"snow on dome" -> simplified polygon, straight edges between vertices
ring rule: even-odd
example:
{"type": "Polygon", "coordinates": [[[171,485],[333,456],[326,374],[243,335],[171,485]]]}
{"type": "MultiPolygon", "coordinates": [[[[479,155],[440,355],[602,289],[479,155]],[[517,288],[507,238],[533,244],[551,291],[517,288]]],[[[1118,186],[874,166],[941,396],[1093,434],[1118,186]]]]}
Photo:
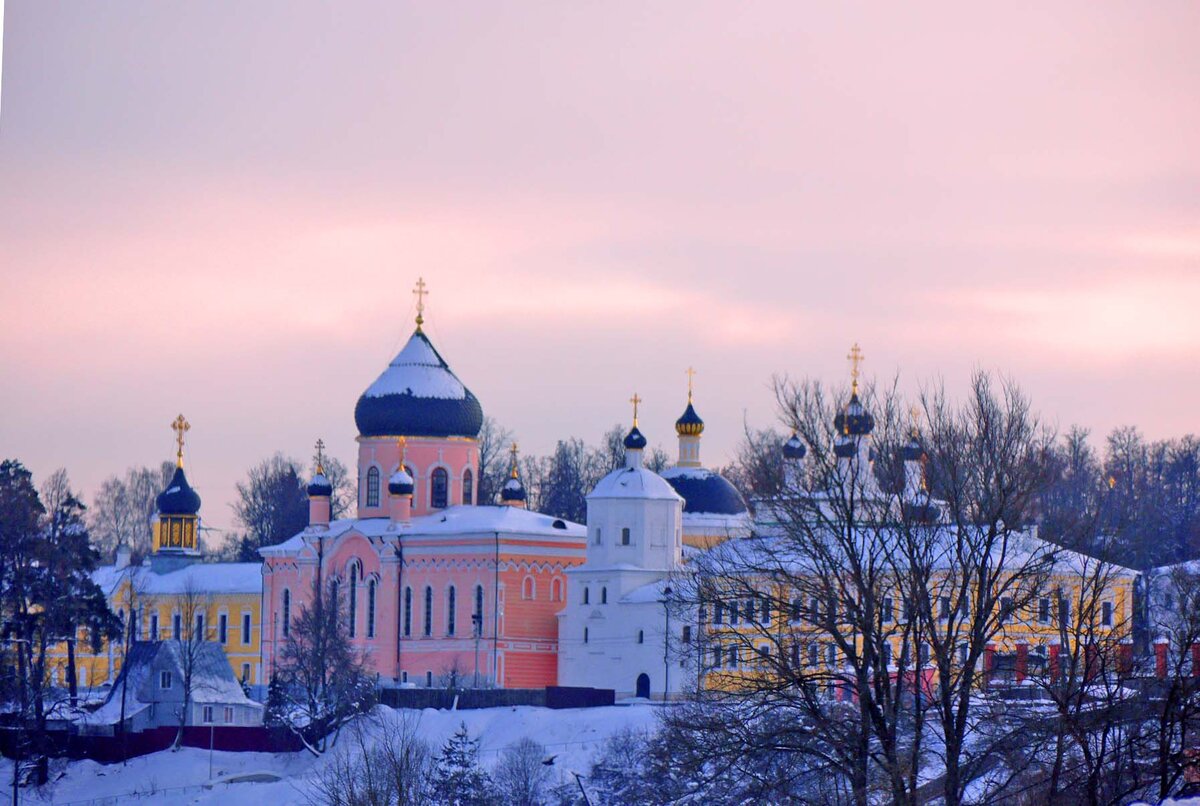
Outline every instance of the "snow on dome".
{"type": "Polygon", "coordinates": [[[328,497],[332,495],[332,485],[328,478],[322,473],[316,473],[311,480],[307,488],[307,494],[311,497],[317,497],[321,496],[328,497]]]}
{"type": "Polygon", "coordinates": [[[509,478],[502,487],[501,494],[502,501],[522,501],[526,500],[526,492],[519,478],[509,478]]]}
{"type": "Polygon", "coordinates": [[[403,467],[399,467],[391,476],[388,485],[388,490],[391,495],[412,495],[415,488],[414,481],[411,475],[403,467]]]}
{"type": "Polygon", "coordinates": [[[626,498],[661,500],[682,500],[671,485],[661,476],[643,467],[624,467],[611,472],[600,480],[588,495],[587,499],[626,498]]]}
{"type": "Polygon", "coordinates": [[[684,500],[684,514],[708,514],[737,515],[747,512],[747,506],[742,496],[732,484],[722,476],[705,468],[674,467],[663,471],[662,476],[684,500]]]}
{"type": "Polygon", "coordinates": [[[482,409],[477,399],[454,374],[422,331],[416,330],[405,346],[384,371],[368,388],[359,399],[355,409],[356,424],[361,436],[416,436],[439,437],[457,436],[476,437],[482,425],[482,409]]]}

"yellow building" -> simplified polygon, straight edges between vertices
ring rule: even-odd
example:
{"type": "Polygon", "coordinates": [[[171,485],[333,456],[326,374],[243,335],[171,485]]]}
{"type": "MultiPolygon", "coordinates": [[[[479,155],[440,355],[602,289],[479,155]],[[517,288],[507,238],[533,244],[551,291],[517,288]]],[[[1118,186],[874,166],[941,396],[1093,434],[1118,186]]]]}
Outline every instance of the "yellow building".
{"type": "MultiPolygon", "coordinates": [[[[90,688],[112,682],[121,668],[126,641],[203,640],[220,644],[237,678],[251,685],[262,685],[262,580],[260,563],[204,563],[198,542],[200,498],[188,481],[183,468],[183,435],[191,427],[181,414],[172,425],[177,435],[177,469],[164,491],[158,496],[151,556],[140,565],[130,565],[128,549],[118,549],[116,563],[98,568],[91,576],[107,597],[111,609],[126,625],[127,635],[120,640],[95,644],[85,629],[76,636],[76,674],[79,687],[90,688]]],[[[67,653],[65,643],[52,652],[49,668],[54,683],[66,685],[67,653]]]]}

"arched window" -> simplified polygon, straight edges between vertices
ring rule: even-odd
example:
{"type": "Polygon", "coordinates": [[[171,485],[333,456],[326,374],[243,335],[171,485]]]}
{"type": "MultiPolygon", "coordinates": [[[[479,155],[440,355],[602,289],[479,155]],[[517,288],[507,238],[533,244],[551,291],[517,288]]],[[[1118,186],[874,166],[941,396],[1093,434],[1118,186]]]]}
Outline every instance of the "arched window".
{"type": "Polygon", "coordinates": [[[282,596],[281,614],[282,622],[282,634],[284,638],[290,637],[290,617],[291,601],[290,590],[284,589],[282,596]]]}
{"type": "Polygon", "coordinates": [[[601,604],[607,604],[607,588],[602,586],[601,593],[601,604]]]}
{"type": "Polygon", "coordinates": [[[378,467],[371,467],[367,473],[366,496],[366,507],[378,507],[380,504],[380,473],[378,467]]]}
{"type": "Polygon", "coordinates": [[[359,567],[357,562],[352,562],[349,573],[348,607],[349,623],[348,631],[349,637],[354,638],[356,634],[357,598],[357,589],[359,581],[359,567]]]}
{"type": "Polygon", "coordinates": [[[463,505],[472,505],[474,496],[473,483],[473,474],[470,468],[463,471],[462,484],[462,501],[463,505]]]}
{"type": "Polygon", "coordinates": [[[627,527],[623,527],[621,531],[621,545],[626,546],[631,545],[631,530],[627,527]]]}
{"type": "Polygon", "coordinates": [[[431,507],[436,508],[445,508],[448,504],[448,472],[443,468],[435,468],[431,475],[431,507]]]}
{"type": "Polygon", "coordinates": [[[523,579],[522,586],[522,598],[528,600],[536,599],[536,583],[532,576],[527,576],[523,579]]]}
{"type": "Polygon", "coordinates": [[[473,634],[480,637],[483,633],[483,618],[484,596],[484,590],[482,585],[477,585],[475,589],[475,607],[473,617],[473,634]]]}
{"type": "Polygon", "coordinates": [[[424,636],[428,637],[432,635],[432,616],[433,594],[432,587],[426,586],[424,593],[424,619],[423,632],[424,636]]]}
{"type": "Polygon", "coordinates": [[[582,604],[589,604],[590,595],[589,594],[589,588],[585,586],[583,589],[582,604]]]}
{"type": "Polygon", "coordinates": [[[563,596],[562,595],[563,590],[562,579],[556,578],[552,580],[551,597],[553,601],[562,601],[563,596]]]}
{"type": "Polygon", "coordinates": [[[404,591],[403,635],[407,637],[411,636],[412,622],[412,616],[413,594],[411,587],[406,587],[404,591]]]}
{"type": "Polygon", "coordinates": [[[367,623],[367,638],[374,638],[376,630],[375,624],[376,618],[376,599],[377,583],[375,579],[371,579],[368,583],[368,600],[367,623]]]}

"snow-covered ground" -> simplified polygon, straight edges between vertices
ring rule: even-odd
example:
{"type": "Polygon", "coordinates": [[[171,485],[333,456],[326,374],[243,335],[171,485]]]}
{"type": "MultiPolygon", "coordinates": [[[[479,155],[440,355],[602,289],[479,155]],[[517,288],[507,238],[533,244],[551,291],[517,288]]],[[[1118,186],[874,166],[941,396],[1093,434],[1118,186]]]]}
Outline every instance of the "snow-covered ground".
{"type": "MultiPolygon", "coordinates": [[[[52,784],[39,795],[26,790],[23,794],[24,801],[60,804],[113,804],[134,801],[159,804],[219,804],[223,806],[252,806],[305,803],[306,782],[327,759],[317,759],[307,752],[283,754],[216,752],[212,754],[213,777],[218,778],[262,772],[281,777],[282,781],[224,783],[208,788],[210,755],[206,750],[186,748],[176,752],[165,751],[130,760],[126,765],[103,765],[87,760],[56,765],[52,784]]],[[[490,768],[509,744],[528,736],[546,747],[548,756],[555,756],[553,767],[566,777],[572,771],[587,775],[594,752],[605,739],[624,728],[653,730],[658,706],[643,703],[586,709],[553,710],[528,706],[460,711],[395,711],[378,709],[382,719],[408,718],[416,721],[416,731],[436,752],[463,722],[472,737],[480,740],[481,764],[490,768]]],[[[11,781],[11,766],[6,762],[0,769],[0,781],[11,781]]]]}

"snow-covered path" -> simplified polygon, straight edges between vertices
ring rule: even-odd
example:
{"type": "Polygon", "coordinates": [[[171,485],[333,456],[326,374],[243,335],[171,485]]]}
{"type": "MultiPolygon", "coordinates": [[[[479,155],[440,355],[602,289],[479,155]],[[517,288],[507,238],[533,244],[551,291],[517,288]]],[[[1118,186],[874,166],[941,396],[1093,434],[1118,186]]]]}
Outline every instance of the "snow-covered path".
{"type": "MultiPolygon", "coordinates": [[[[21,794],[25,803],[98,804],[137,802],[173,805],[194,804],[219,804],[223,806],[252,806],[305,803],[306,781],[325,762],[305,752],[283,754],[214,752],[212,759],[215,777],[263,772],[279,776],[281,781],[227,784],[204,788],[210,780],[208,751],[186,747],[178,752],[165,751],[130,760],[126,765],[103,765],[89,761],[72,762],[56,767],[56,779],[40,796],[27,790],[21,794]]],[[[594,751],[606,738],[624,728],[653,729],[658,706],[642,703],[590,709],[554,710],[530,707],[485,709],[453,712],[433,710],[398,712],[382,709],[385,719],[401,714],[417,721],[417,733],[436,750],[464,722],[472,738],[480,739],[481,761],[486,768],[493,765],[507,746],[526,736],[546,746],[548,755],[556,756],[554,766],[564,777],[571,771],[587,774],[594,751]]],[[[11,767],[6,761],[0,769],[0,781],[11,781],[11,767]]]]}

